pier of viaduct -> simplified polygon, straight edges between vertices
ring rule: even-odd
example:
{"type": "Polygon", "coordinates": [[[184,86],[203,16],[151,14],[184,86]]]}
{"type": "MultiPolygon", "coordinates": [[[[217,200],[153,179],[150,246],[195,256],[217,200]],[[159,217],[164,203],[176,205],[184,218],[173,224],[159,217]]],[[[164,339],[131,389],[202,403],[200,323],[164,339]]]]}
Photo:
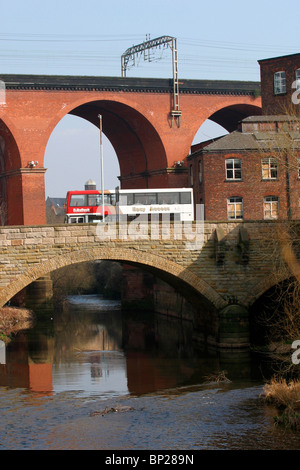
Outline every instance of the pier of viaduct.
{"type": "Polygon", "coordinates": [[[263,221],[251,222],[196,222],[186,225],[179,223],[172,223],[166,226],[149,224],[93,224],[42,226],[13,226],[0,228],[0,306],[3,306],[20,291],[36,280],[59,268],[86,261],[101,260],[111,260],[139,267],[152,273],[177,289],[193,306],[197,313],[194,319],[196,328],[201,329],[201,322],[209,323],[211,331],[207,333],[211,341],[229,346],[246,346],[249,340],[249,323],[248,312],[254,302],[276,283],[292,274],[288,270],[280,272],[281,280],[274,275],[274,244],[269,242],[276,231],[276,223],[263,221]],[[206,320],[201,318],[201,306],[204,302],[206,306],[206,320]],[[228,333],[228,321],[231,329],[232,334],[228,333]],[[222,335],[222,328],[227,331],[222,335]]]}

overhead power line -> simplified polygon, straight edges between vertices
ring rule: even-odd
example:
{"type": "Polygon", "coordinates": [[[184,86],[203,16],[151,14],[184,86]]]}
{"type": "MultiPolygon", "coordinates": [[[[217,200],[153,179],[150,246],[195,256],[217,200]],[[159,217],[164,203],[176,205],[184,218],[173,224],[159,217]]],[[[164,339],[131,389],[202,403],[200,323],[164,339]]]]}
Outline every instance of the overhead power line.
{"type": "MultiPolygon", "coordinates": [[[[118,65],[122,51],[122,44],[135,43],[143,47],[147,41],[142,41],[143,34],[115,34],[110,35],[90,34],[69,35],[65,34],[36,34],[6,33],[0,32],[0,49],[1,73],[30,73],[33,67],[36,73],[57,73],[56,69],[64,69],[66,74],[83,74],[100,75],[106,72],[110,75],[117,74],[118,65]]],[[[258,59],[297,52],[294,43],[288,50],[281,45],[261,44],[211,40],[202,38],[179,37],[177,40],[179,53],[178,62],[181,77],[187,78],[207,78],[222,77],[242,76],[246,78],[250,75],[259,77],[258,59]]],[[[147,62],[160,62],[160,66],[153,67],[147,76],[169,76],[168,67],[169,61],[165,58],[165,49],[169,46],[161,43],[154,44],[149,38],[151,48],[139,51],[134,45],[126,51],[131,51],[135,61],[129,59],[125,67],[141,66],[147,62]]],[[[172,38],[172,36],[161,36],[160,38],[172,38]]],[[[143,70],[143,76],[148,72],[143,70]]]]}

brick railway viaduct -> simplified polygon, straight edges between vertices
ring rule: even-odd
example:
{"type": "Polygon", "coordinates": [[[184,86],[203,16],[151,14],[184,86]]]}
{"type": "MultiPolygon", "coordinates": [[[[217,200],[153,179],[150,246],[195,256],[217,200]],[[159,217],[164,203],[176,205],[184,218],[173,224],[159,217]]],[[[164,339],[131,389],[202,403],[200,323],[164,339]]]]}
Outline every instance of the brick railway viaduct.
{"type": "Polygon", "coordinates": [[[274,245],[270,243],[271,235],[275,230],[274,222],[260,221],[256,222],[204,222],[186,226],[176,223],[166,226],[146,224],[132,224],[109,225],[79,224],[48,226],[17,226],[0,228],[0,306],[4,306],[7,301],[32,282],[61,267],[90,260],[111,260],[139,267],[149,271],[175,287],[177,292],[181,292],[195,310],[194,321],[196,330],[206,329],[209,340],[225,346],[246,346],[249,341],[249,310],[256,300],[270,288],[280,281],[291,275],[288,269],[280,272],[281,279],[274,275],[274,245]],[[201,309],[205,305],[208,318],[201,318],[201,309]]]}
{"type": "Polygon", "coordinates": [[[205,333],[207,338],[220,345],[241,346],[249,343],[249,309],[260,296],[280,280],[274,278],[272,254],[265,243],[273,229],[272,222],[204,223],[203,246],[190,248],[183,239],[162,231],[157,239],[134,232],[127,238],[120,234],[112,239],[99,238],[96,225],[46,226],[44,153],[50,136],[58,122],[67,114],[77,115],[98,126],[100,113],[103,117],[103,130],[115,149],[120,165],[120,182],[122,188],[182,187],[188,185],[187,164],[177,168],[175,161],[184,161],[189,153],[195,135],[203,122],[209,119],[221,125],[230,132],[237,128],[238,122],[247,116],[261,114],[260,84],[256,82],[194,80],[179,80],[179,101],[180,117],[172,116],[173,84],[170,79],[140,79],[136,78],[0,75],[1,84],[5,83],[5,103],[0,104],[0,213],[1,220],[0,237],[0,307],[32,282],[61,267],[89,260],[114,260],[148,270],[172,285],[193,304],[195,328],[205,333]],[[202,299],[210,313],[207,318],[201,318],[202,299]]]}
{"type": "Polygon", "coordinates": [[[2,225],[37,225],[46,223],[44,175],[44,154],[50,136],[58,122],[68,113],[84,118],[99,127],[99,114],[103,115],[103,131],[115,149],[120,165],[120,182],[122,188],[182,187],[188,185],[187,166],[176,168],[175,161],[184,161],[189,153],[194,137],[203,122],[209,119],[221,125],[228,131],[236,129],[238,122],[247,116],[261,114],[260,83],[239,81],[179,80],[179,105],[181,117],[172,118],[173,100],[173,81],[169,79],[150,79],[113,77],[6,75],[0,75],[1,84],[5,84],[5,103],[0,104],[0,198],[7,210],[6,221],[1,210],[2,225]]]}

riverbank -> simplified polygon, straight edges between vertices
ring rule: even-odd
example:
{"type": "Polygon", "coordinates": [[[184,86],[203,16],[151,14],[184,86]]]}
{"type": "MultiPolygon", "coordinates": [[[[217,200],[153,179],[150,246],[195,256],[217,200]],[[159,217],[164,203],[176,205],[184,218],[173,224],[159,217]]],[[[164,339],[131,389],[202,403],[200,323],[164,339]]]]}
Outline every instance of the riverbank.
{"type": "Polygon", "coordinates": [[[9,307],[8,306],[0,308],[0,339],[6,343],[10,341],[10,337],[14,334],[23,329],[26,329],[32,327],[34,317],[33,312],[29,310],[24,308],[14,307],[9,307]]]}
{"type": "Polygon", "coordinates": [[[273,377],[270,382],[265,385],[264,390],[264,395],[266,402],[275,406],[279,413],[275,418],[275,423],[292,429],[296,431],[300,430],[300,380],[292,380],[289,382],[281,378],[273,377]]]}

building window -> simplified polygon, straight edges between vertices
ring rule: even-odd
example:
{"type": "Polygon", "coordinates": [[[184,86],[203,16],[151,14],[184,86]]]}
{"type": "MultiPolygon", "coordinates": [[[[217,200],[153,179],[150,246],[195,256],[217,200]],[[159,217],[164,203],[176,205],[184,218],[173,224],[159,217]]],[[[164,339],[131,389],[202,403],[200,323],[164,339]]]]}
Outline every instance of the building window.
{"type": "Polygon", "coordinates": [[[194,166],[190,165],[190,170],[189,168],[190,172],[190,186],[193,186],[193,167],[194,166]]]}
{"type": "Polygon", "coordinates": [[[242,175],[241,172],[241,160],[239,159],[227,159],[225,162],[226,175],[226,179],[229,180],[241,180],[242,175]]]}
{"type": "Polygon", "coordinates": [[[299,90],[300,88],[300,68],[298,68],[297,70],[296,68],[295,74],[296,86],[296,90],[299,90]]]}
{"type": "Polygon", "coordinates": [[[275,95],[282,94],[286,93],[286,73],[283,71],[279,71],[274,74],[274,93],[275,95]]]}
{"type": "Polygon", "coordinates": [[[201,185],[202,181],[202,163],[200,160],[198,163],[198,172],[199,182],[201,185]]]}
{"type": "Polygon", "coordinates": [[[278,175],[278,165],[276,159],[272,158],[266,158],[262,159],[262,179],[277,179],[278,175]]]}
{"type": "Polygon", "coordinates": [[[243,219],[243,198],[239,197],[232,197],[227,199],[227,209],[228,219],[231,220],[239,219],[243,219]]]}
{"type": "Polygon", "coordinates": [[[277,219],[278,217],[279,205],[279,201],[277,196],[268,196],[264,198],[264,219],[277,219]]]}

